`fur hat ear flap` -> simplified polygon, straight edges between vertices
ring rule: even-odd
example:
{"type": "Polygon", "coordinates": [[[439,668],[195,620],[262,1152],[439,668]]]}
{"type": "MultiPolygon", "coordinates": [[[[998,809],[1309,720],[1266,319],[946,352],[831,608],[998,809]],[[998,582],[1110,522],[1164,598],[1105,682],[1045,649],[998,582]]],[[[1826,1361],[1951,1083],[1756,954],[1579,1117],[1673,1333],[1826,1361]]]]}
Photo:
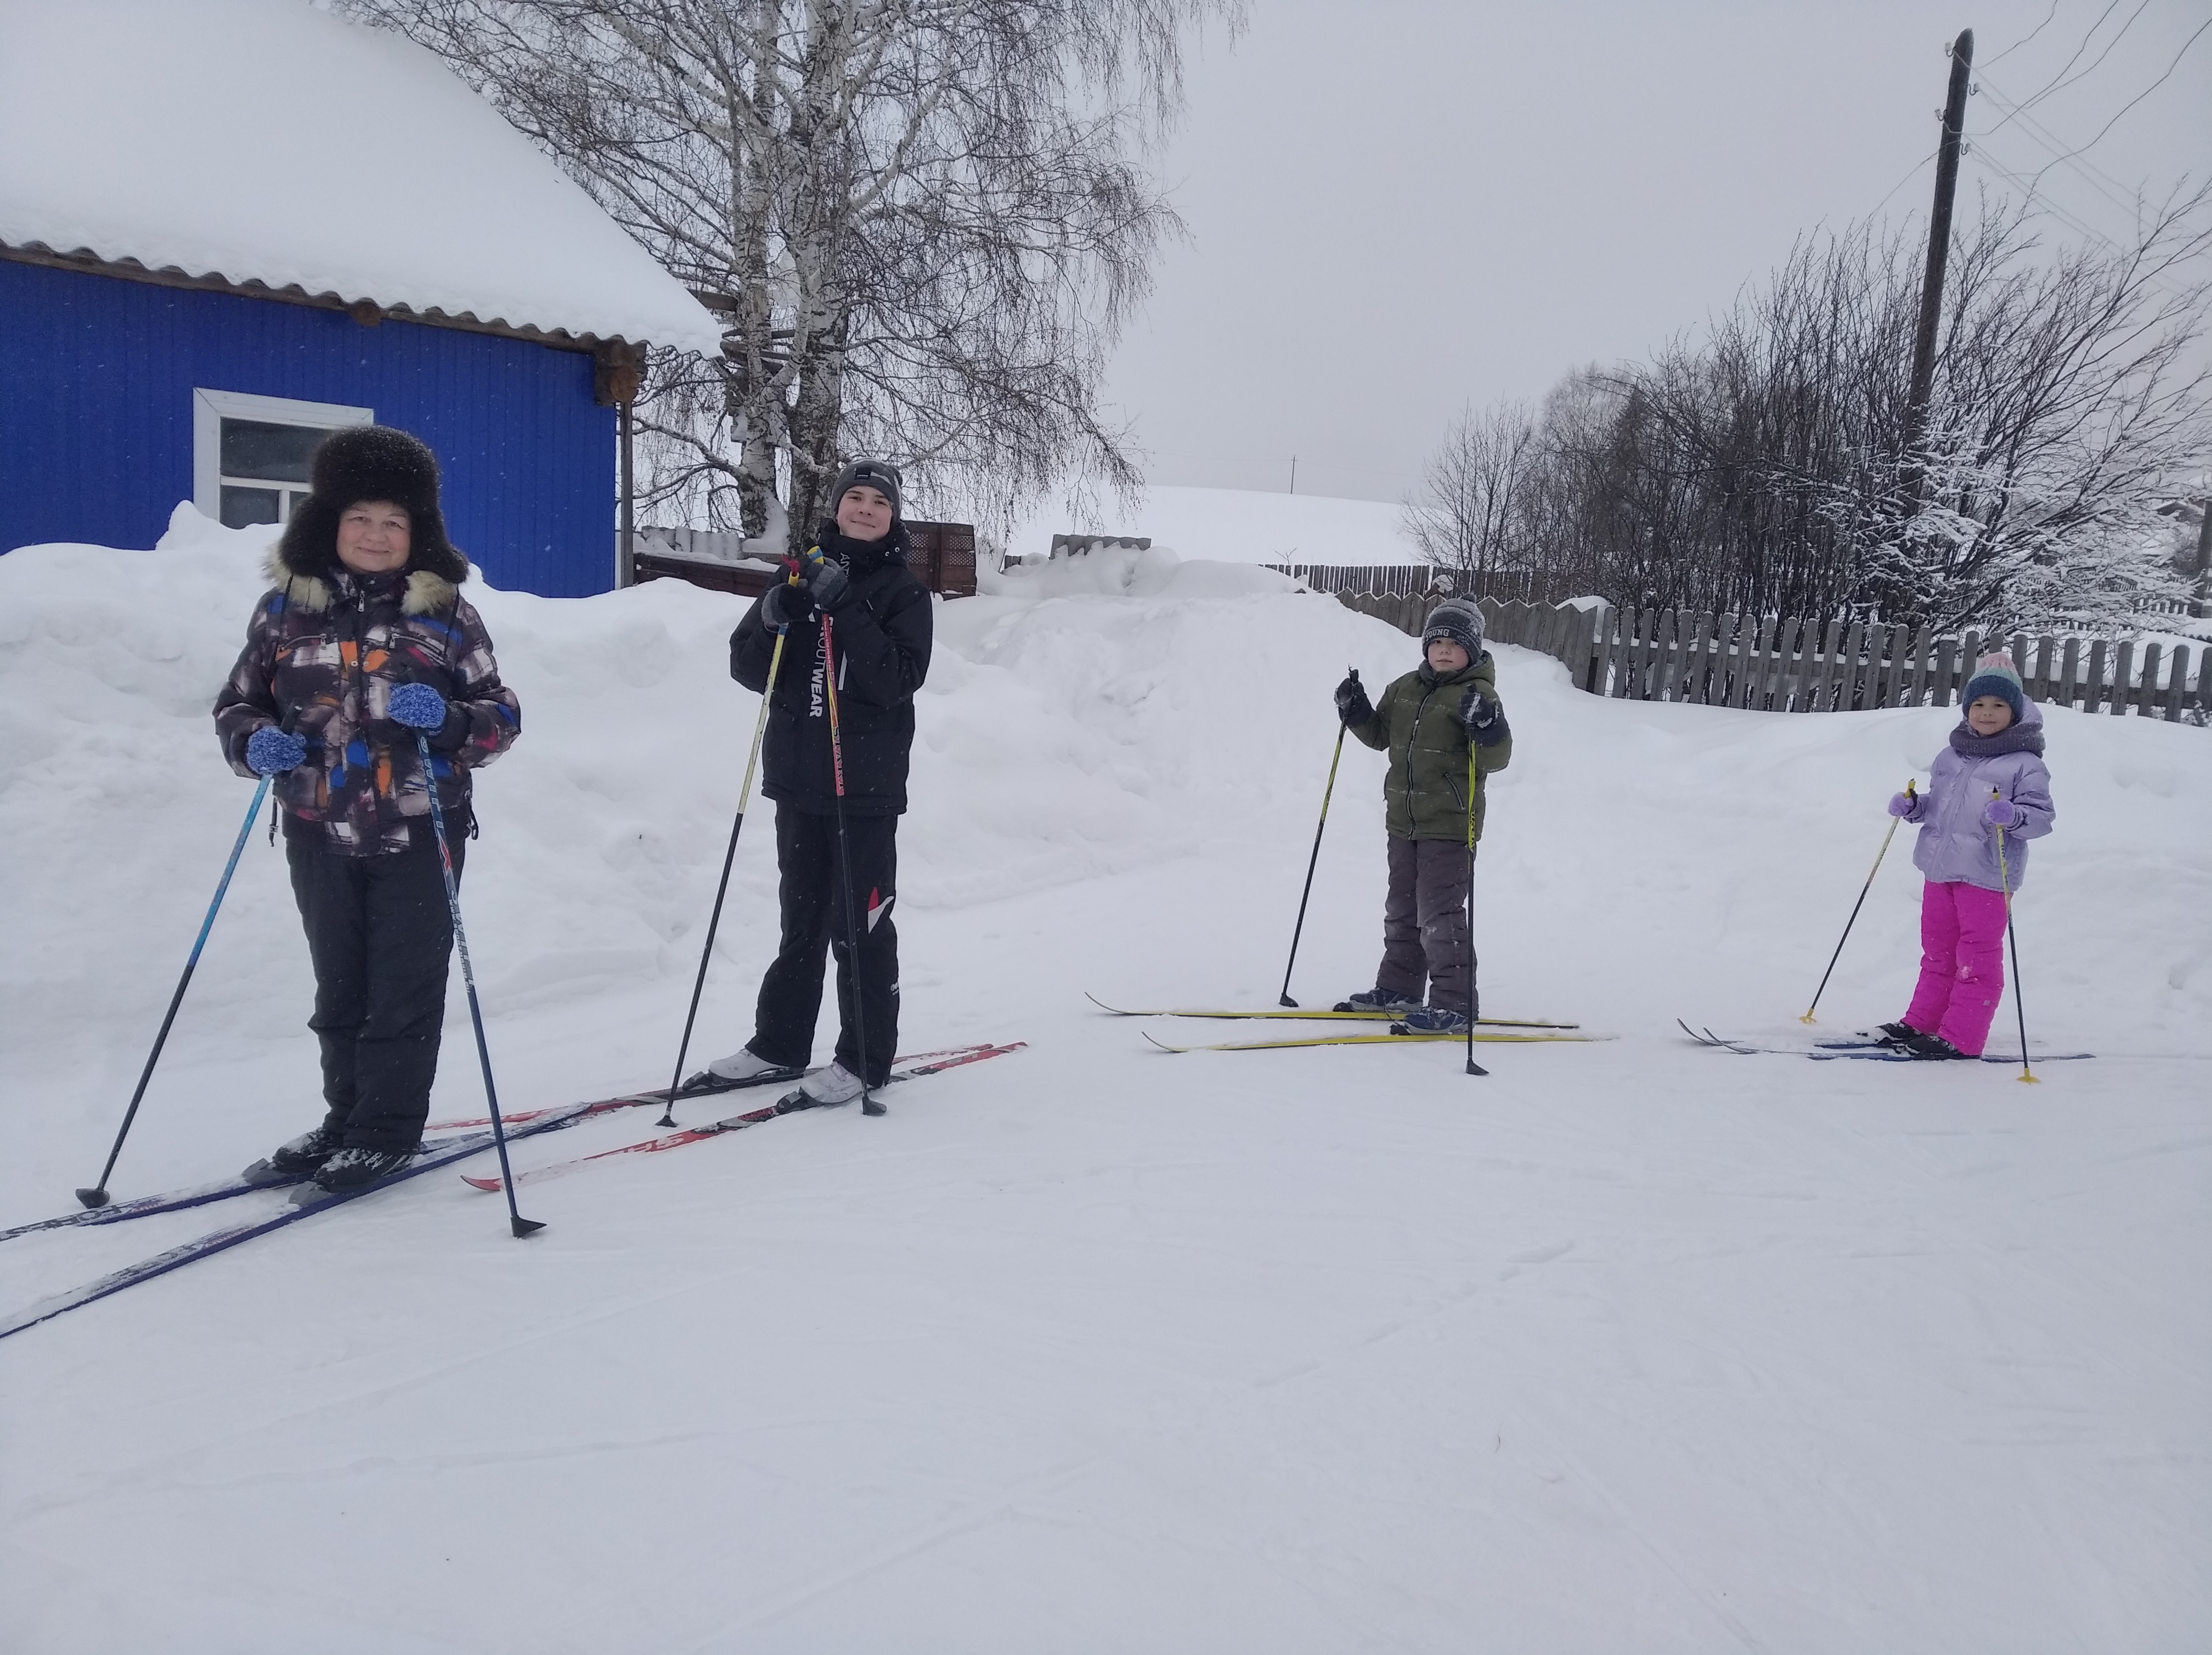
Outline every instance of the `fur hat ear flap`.
{"type": "Polygon", "coordinates": [[[336,536],[339,510],[312,493],[297,502],[279,539],[275,559],[287,574],[300,580],[323,581],[337,569],[336,536]]]}

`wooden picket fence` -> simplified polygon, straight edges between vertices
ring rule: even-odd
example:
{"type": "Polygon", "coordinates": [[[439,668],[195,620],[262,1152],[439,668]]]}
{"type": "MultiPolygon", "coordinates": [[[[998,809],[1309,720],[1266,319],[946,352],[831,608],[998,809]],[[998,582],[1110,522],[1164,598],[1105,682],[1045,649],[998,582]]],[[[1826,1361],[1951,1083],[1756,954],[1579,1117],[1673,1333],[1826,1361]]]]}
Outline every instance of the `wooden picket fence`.
{"type": "MultiPolygon", "coordinates": [[[[2030,698],[2043,703],[2205,725],[2209,718],[2203,666],[2212,648],[2069,636],[1936,636],[1930,628],[1851,622],[1529,604],[1480,599],[1491,641],[1528,647],[1562,661],[1582,690],[1617,698],[1673,701],[1767,711],[1835,711],[1953,703],[1980,654],[1996,647],[2009,649],[2030,698]]],[[[1340,594],[1338,600],[1418,636],[1431,602],[1424,597],[1340,594]]]]}

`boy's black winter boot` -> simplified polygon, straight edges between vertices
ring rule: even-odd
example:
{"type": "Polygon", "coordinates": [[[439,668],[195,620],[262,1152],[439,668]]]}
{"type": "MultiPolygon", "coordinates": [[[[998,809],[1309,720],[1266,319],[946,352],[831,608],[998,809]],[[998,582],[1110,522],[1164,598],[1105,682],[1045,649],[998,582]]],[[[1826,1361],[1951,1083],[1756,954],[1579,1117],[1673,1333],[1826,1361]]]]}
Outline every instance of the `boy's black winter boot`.
{"type": "Polygon", "coordinates": [[[356,1190],[382,1179],[402,1169],[414,1158],[416,1149],[392,1150],[346,1147],[334,1153],[314,1175],[314,1183],[328,1192],[356,1190]]]}
{"type": "Polygon", "coordinates": [[[1464,1013],[1440,1007],[1418,1007],[1406,1013],[1400,1025],[1406,1032],[1419,1034],[1465,1033],[1469,1026],[1469,1019],[1464,1013]]]}
{"type": "Polygon", "coordinates": [[[1387,1013],[1395,1016],[1419,1007],[1420,1001],[1416,998],[1378,987],[1353,994],[1334,1007],[1339,1013],[1387,1013]]]}
{"type": "Polygon", "coordinates": [[[272,1172],[286,1177],[298,1178],[312,1176],[342,1148],[343,1135],[326,1127],[319,1127],[283,1144],[266,1158],[266,1165],[272,1172]]]}
{"type": "Polygon", "coordinates": [[[1899,1048],[1911,1058],[1923,1061],[1971,1060],[1970,1055],[1964,1053],[1949,1042],[1935,1034],[1914,1033],[1910,1038],[1901,1043],[1899,1048]]]}

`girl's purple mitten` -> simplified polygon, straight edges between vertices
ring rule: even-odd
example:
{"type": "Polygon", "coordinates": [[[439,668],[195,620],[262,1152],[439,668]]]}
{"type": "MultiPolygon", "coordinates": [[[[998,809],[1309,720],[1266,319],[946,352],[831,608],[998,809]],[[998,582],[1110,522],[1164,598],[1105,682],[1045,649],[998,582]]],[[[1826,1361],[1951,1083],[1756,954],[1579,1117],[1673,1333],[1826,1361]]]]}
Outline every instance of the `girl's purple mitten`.
{"type": "Polygon", "coordinates": [[[1994,796],[1984,807],[1982,817],[1987,824],[2000,829],[2012,829],[2018,826],[2022,818],[2022,812],[2011,800],[1994,796]]]}
{"type": "Polygon", "coordinates": [[[1899,818],[1910,818],[1912,815],[1917,800],[1914,796],[1902,792],[1893,795],[1887,806],[1888,814],[1899,818]]]}

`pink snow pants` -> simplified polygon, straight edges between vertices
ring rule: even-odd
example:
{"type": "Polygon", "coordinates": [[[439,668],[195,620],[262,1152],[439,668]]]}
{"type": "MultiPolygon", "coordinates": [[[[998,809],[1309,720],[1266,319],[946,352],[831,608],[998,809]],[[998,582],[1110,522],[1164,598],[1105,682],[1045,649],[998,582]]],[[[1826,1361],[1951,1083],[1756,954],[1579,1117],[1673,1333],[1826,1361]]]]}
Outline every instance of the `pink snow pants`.
{"type": "Polygon", "coordinates": [[[1923,953],[1917,988],[1903,1021],[1915,1030],[1939,1036],[1961,1052],[1977,1057],[1983,1054],[2002,995],[2006,907],[2004,894],[1966,882],[1928,882],[1924,885],[1921,923],[1923,953]]]}

